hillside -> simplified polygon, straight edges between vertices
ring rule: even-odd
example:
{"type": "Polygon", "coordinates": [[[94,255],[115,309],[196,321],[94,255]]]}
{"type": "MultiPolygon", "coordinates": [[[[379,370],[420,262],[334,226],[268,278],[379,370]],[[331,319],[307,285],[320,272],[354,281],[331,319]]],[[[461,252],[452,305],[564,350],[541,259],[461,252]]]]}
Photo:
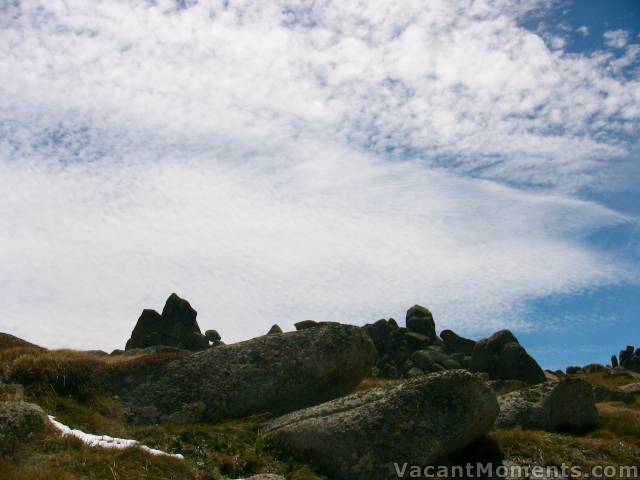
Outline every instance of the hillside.
{"type": "MultiPolygon", "coordinates": [[[[618,368],[592,366],[570,374],[544,372],[544,380],[491,379],[494,374],[455,368],[383,378],[379,367],[399,362],[387,356],[382,365],[379,341],[368,327],[306,323],[296,332],[270,334],[233,345],[220,345],[193,352],[171,348],[130,349],[126,355],[64,350],[50,351],[6,334],[0,334],[0,439],[0,469],[5,479],[237,479],[268,472],[294,480],[358,478],[398,478],[358,464],[360,457],[385,466],[392,457],[412,465],[465,466],[468,462],[507,466],[572,466],[589,473],[595,467],[640,465],[640,374],[618,368]],[[53,428],[44,413],[64,425],[88,433],[139,441],[140,445],[122,449],[92,447],[53,428]],[[141,445],[171,454],[181,454],[185,459],[148,453],[141,445]],[[568,421],[558,423],[559,414],[568,421]]],[[[507,333],[477,342],[473,352],[486,347],[495,353],[496,338],[504,343],[507,333]]],[[[502,345],[505,355],[524,355],[510,341],[502,345]]],[[[399,355],[403,358],[422,358],[414,353],[399,355]]],[[[421,328],[432,322],[408,322],[421,328]]],[[[449,355],[438,360],[447,364],[449,355]]],[[[422,348],[419,352],[441,352],[422,348]]]]}

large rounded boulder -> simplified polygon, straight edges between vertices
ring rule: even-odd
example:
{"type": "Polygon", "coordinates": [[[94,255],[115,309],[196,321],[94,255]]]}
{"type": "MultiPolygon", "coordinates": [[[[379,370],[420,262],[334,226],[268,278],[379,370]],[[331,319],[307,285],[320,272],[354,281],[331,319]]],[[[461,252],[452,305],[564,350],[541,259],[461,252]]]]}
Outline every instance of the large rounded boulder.
{"type": "Polygon", "coordinates": [[[334,479],[355,480],[384,480],[397,478],[396,467],[404,464],[426,466],[453,454],[483,436],[491,429],[498,414],[498,405],[495,395],[479,378],[463,370],[459,370],[424,376],[403,382],[360,392],[310,408],[294,412],[268,422],[264,432],[280,451],[311,461],[334,479]]]}
{"type": "Polygon", "coordinates": [[[500,411],[496,426],[500,428],[520,427],[524,429],[554,431],[582,432],[598,427],[599,419],[592,387],[588,382],[575,378],[569,378],[556,382],[547,382],[504,395],[499,397],[500,411]]]}
{"type": "Polygon", "coordinates": [[[17,447],[30,439],[36,434],[44,431],[50,426],[48,418],[43,410],[37,405],[21,401],[4,401],[0,403],[0,454],[5,454],[9,453],[17,447]]]}
{"type": "Polygon", "coordinates": [[[184,418],[194,421],[202,420],[211,422],[265,412],[282,413],[326,401],[351,392],[370,373],[375,361],[375,349],[369,335],[359,327],[336,324],[321,324],[313,328],[275,335],[266,335],[235,344],[221,346],[192,354],[161,366],[138,373],[121,376],[114,380],[113,389],[131,406],[153,407],[161,417],[175,421],[184,418]]]}

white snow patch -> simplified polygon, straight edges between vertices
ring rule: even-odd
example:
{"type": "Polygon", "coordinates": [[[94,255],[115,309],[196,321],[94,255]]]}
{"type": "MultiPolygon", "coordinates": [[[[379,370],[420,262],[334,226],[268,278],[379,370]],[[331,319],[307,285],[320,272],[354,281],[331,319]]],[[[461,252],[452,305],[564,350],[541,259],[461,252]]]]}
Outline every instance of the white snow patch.
{"type": "Polygon", "coordinates": [[[110,448],[119,449],[124,449],[132,447],[137,447],[152,455],[163,455],[173,457],[180,459],[184,459],[183,455],[179,454],[172,454],[143,445],[141,445],[137,440],[116,438],[105,435],[95,435],[86,433],[79,430],[73,429],[57,421],[54,416],[49,416],[49,420],[55,428],[65,436],[69,435],[79,439],[85,444],[92,447],[110,448]]]}

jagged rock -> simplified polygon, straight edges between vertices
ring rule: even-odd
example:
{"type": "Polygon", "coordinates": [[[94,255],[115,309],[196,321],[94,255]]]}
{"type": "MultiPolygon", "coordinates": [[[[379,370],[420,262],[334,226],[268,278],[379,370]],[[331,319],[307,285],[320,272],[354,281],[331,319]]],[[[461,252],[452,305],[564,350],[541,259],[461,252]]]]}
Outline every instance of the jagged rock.
{"type": "Polygon", "coordinates": [[[494,394],[481,380],[468,372],[459,370],[423,376],[400,383],[364,391],[275,419],[268,423],[264,431],[279,450],[300,458],[308,458],[334,478],[356,480],[385,480],[398,477],[392,464],[429,465],[458,451],[486,434],[492,426],[498,413],[498,405],[494,394]]]}
{"type": "Polygon", "coordinates": [[[196,351],[208,348],[209,342],[201,332],[196,320],[197,313],[186,300],[173,293],[168,298],[161,314],[152,309],[144,309],[126,345],[125,350],[162,345],[171,346],[196,351]]]}
{"type": "Polygon", "coordinates": [[[543,371],[537,363],[519,343],[516,337],[508,330],[502,330],[487,338],[476,343],[472,355],[472,370],[478,372],[488,372],[491,379],[516,380],[521,380],[529,384],[537,384],[545,381],[545,376],[543,371]]]}
{"type": "Polygon", "coordinates": [[[0,454],[5,454],[11,452],[18,446],[29,440],[33,435],[44,431],[48,428],[49,424],[48,418],[44,411],[37,405],[20,401],[5,401],[0,403],[0,454]]]}
{"type": "Polygon", "coordinates": [[[215,330],[208,330],[205,332],[205,336],[212,344],[216,345],[220,343],[221,339],[221,337],[219,333],[215,330]]]}
{"type": "Polygon", "coordinates": [[[557,382],[547,382],[498,397],[500,405],[500,414],[496,422],[497,428],[508,428],[518,426],[524,429],[581,432],[597,427],[599,421],[592,388],[588,382],[574,377],[557,382]]]}
{"type": "Polygon", "coordinates": [[[432,338],[436,338],[435,327],[435,323],[431,312],[425,307],[419,305],[415,305],[409,309],[406,314],[406,326],[409,331],[428,336],[432,338]]]}
{"type": "Polygon", "coordinates": [[[197,402],[205,403],[202,419],[208,422],[266,412],[284,412],[325,401],[350,392],[371,372],[375,358],[375,350],[370,338],[361,328],[345,325],[320,325],[314,328],[277,335],[266,335],[236,344],[222,346],[191,354],[151,370],[129,373],[114,380],[112,388],[126,403],[141,406],[155,406],[162,415],[170,415],[181,410],[182,405],[197,402]]]}
{"type": "Polygon", "coordinates": [[[295,327],[297,331],[313,328],[318,326],[318,322],[317,322],[313,320],[304,320],[294,324],[295,327]]]}
{"type": "Polygon", "coordinates": [[[472,355],[473,349],[475,346],[476,342],[472,340],[461,337],[451,330],[443,330],[440,334],[440,336],[444,342],[448,352],[453,353],[461,353],[465,355],[472,355]]]}
{"type": "Polygon", "coordinates": [[[275,324],[270,328],[270,329],[267,334],[269,335],[274,334],[278,334],[283,333],[283,331],[279,325],[275,324]]]}

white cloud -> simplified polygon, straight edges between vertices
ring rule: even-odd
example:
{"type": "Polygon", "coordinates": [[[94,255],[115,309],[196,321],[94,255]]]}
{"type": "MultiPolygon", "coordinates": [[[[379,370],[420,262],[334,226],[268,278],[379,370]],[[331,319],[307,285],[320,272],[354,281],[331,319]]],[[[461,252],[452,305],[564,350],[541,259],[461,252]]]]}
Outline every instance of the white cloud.
{"type": "Polygon", "coordinates": [[[0,297],[5,309],[0,328],[46,344],[110,348],[122,345],[142,307],[160,307],[171,290],[187,297],[200,312],[201,327],[217,328],[228,341],[264,332],[275,321],[289,327],[302,317],[360,322],[400,313],[415,301],[430,305],[443,325],[484,332],[505,325],[525,328],[524,304],[529,299],[631,279],[628,264],[589,248],[583,239],[596,229],[627,221],[622,215],[572,197],[585,189],[613,188],[607,175],[630,149],[620,132],[638,132],[640,83],[620,76],[614,58],[604,53],[587,57],[549,50],[540,37],[520,27],[517,20],[538,4],[533,2],[340,2],[200,2],[179,11],[174,1],[32,1],[0,6],[0,197],[0,297]]]}
{"type": "Polygon", "coordinates": [[[629,38],[629,32],[625,30],[620,29],[616,30],[608,31],[603,34],[606,45],[613,48],[624,48],[628,44],[629,38]]]}
{"type": "Polygon", "coordinates": [[[575,31],[586,37],[587,36],[590,34],[590,29],[585,25],[584,25],[580,27],[575,31]]]}
{"type": "Polygon", "coordinates": [[[552,48],[556,50],[560,50],[564,48],[566,45],[566,40],[562,37],[558,36],[554,36],[551,40],[551,44],[552,48]]]}

